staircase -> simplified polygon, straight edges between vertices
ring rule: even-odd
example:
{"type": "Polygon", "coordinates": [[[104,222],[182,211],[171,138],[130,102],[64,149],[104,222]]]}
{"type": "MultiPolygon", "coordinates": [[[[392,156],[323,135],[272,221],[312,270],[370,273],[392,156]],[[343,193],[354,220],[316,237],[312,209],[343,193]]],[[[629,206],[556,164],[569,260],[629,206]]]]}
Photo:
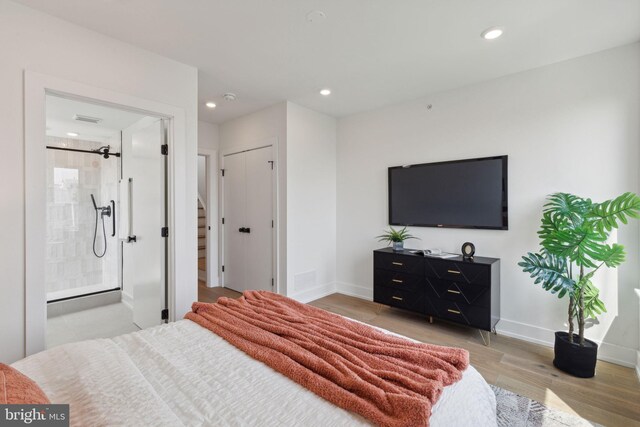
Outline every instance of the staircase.
{"type": "Polygon", "coordinates": [[[198,200],[198,276],[199,280],[206,281],[206,235],[207,231],[206,220],[206,212],[199,199],[198,200]]]}

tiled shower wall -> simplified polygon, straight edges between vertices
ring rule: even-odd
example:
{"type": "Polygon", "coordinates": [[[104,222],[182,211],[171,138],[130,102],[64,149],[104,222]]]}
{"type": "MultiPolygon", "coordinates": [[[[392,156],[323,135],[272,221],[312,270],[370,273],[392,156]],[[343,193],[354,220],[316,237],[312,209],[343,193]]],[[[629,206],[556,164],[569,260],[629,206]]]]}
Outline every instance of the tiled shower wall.
{"type": "MultiPolygon", "coordinates": [[[[118,202],[117,194],[120,165],[120,159],[115,157],[105,159],[99,155],[47,149],[47,213],[46,260],[46,287],[49,300],[61,296],[60,291],[71,291],[76,294],[80,294],[119,287],[119,275],[120,245],[116,237],[112,237],[112,219],[105,216],[105,228],[107,236],[107,252],[103,258],[97,258],[92,250],[95,224],[95,212],[91,199],[91,193],[95,196],[98,206],[108,206],[111,200],[118,202]]],[[[102,144],[95,142],[53,137],[47,136],[47,145],[90,150],[99,148],[102,144]]],[[[102,222],[98,221],[96,247],[98,254],[102,253],[104,242],[102,232],[102,222]]],[[[112,151],[119,151],[119,147],[112,147],[112,151]]]]}

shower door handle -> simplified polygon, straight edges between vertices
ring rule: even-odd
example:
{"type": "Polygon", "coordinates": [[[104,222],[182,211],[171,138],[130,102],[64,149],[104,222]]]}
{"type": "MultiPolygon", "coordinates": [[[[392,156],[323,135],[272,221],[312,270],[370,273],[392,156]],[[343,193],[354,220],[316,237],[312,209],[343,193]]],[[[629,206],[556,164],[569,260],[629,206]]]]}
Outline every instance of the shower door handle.
{"type": "Polygon", "coordinates": [[[115,202],[116,201],[112,200],[110,201],[111,205],[112,219],[112,233],[111,237],[115,237],[116,235],[116,215],[115,202]]]}
{"type": "Polygon", "coordinates": [[[127,243],[137,242],[137,236],[133,235],[134,236],[128,236],[127,239],[127,243]]]}

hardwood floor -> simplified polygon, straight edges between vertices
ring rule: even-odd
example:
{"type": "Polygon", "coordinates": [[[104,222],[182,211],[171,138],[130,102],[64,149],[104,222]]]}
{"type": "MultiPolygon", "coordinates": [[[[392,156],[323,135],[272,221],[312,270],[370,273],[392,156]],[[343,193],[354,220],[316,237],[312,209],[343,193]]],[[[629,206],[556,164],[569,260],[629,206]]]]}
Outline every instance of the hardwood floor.
{"type": "Polygon", "coordinates": [[[219,287],[208,288],[203,281],[198,281],[198,301],[203,302],[207,302],[212,303],[216,302],[218,298],[222,296],[226,297],[235,298],[239,297],[241,294],[238,292],[231,290],[227,288],[219,287]]]}
{"type": "MultiPolygon", "coordinates": [[[[309,303],[314,306],[401,334],[423,342],[465,348],[470,352],[472,364],[483,376],[487,382],[539,401],[550,407],[574,414],[606,426],[640,426],[640,384],[634,370],[602,361],[598,361],[596,377],[589,379],[573,378],[552,366],[553,350],[547,347],[499,335],[491,335],[491,347],[485,347],[477,330],[435,320],[432,325],[422,316],[341,294],[334,294],[309,303]]],[[[240,293],[223,288],[207,288],[200,281],[199,290],[199,301],[214,302],[219,296],[238,297],[240,293]]]]}
{"type": "Polygon", "coordinates": [[[465,348],[470,352],[472,365],[481,373],[487,382],[544,403],[548,406],[581,416],[589,420],[608,426],[640,426],[640,384],[634,370],[602,361],[598,361],[596,377],[589,379],[577,379],[558,370],[552,365],[553,350],[547,347],[499,335],[491,335],[491,347],[484,346],[479,331],[472,329],[436,320],[431,324],[422,316],[341,294],[334,294],[309,303],[314,306],[370,324],[427,343],[465,348]]]}

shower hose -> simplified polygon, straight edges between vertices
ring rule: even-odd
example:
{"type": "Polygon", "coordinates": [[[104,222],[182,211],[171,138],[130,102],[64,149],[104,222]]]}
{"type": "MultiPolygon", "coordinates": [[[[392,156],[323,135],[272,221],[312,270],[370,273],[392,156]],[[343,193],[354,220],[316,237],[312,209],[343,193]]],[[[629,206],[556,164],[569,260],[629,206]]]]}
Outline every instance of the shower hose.
{"type": "Polygon", "coordinates": [[[94,231],[93,242],[93,252],[96,257],[101,258],[106,254],[107,248],[106,232],[105,227],[104,215],[102,215],[102,211],[99,215],[99,209],[95,209],[96,218],[94,231]],[[98,254],[96,247],[96,240],[98,227],[98,223],[100,219],[102,223],[103,239],[104,245],[102,253],[98,254]]]}

